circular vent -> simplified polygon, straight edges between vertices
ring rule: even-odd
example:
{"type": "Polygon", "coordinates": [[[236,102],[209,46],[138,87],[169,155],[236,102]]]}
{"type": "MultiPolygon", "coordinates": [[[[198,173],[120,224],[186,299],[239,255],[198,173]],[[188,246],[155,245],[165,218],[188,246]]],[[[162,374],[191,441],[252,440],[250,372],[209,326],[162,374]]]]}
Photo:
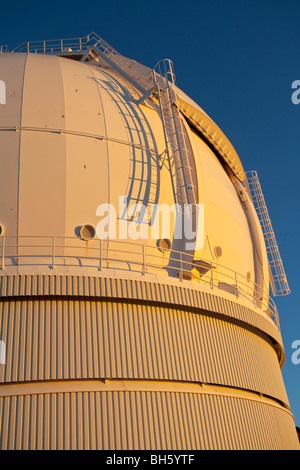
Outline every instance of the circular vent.
{"type": "Polygon", "coordinates": [[[163,238],[165,239],[160,239],[157,241],[157,245],[160,251],[162,252],[166,252],[170,251],[171,245],[171,241],[169,239],[163,238]]]}
{"type": "Polygon", "coordinates": [[[215,246],[214,249],[214,253],[217,258],[221,257],[222,255],[222,248],[219,246],[215,246]]]}
{"type": "Polygon", "coordinates": [[[93,226],[89,225],[84,225],[83,227],[82,225],[80,232],[80,236],[85,240],[89,240],[94,238],[95,236],[95,229],[93,226]]]}

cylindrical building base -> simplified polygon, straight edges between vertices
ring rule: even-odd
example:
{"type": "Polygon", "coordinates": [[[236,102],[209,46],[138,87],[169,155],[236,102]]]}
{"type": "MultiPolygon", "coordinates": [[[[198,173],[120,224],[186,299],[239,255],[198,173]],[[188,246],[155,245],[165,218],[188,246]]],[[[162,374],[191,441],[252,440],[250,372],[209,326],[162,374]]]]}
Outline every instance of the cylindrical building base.
{"type": "Polygon", "coordinates": [[[238,301],[219,297],[216,292],[205,291],[188,283],[177,281],[162,285],[144,276],[138,280],[99,277],[35,276],[19,275],[0,278],[0,314],[1,340],[6,344],[6,364],[0,365],[0,449],[137,449],[141,450],[212,449],[299,449],[299,443],[280,370],[283,354],[280,334],[270,319],[238,301]]]}

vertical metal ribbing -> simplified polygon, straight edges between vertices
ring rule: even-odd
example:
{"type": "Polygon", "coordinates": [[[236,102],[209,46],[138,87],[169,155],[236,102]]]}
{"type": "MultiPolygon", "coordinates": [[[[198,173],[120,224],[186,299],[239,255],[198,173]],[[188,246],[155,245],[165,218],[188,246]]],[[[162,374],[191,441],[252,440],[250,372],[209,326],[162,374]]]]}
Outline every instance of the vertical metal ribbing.
{"type": "Polygon", "coordinates": [[[167,392],[122,391],[118,392],[77,392],[41,394],[0,398],[0,416],[1,422],[0,449],[111,449],[116,450],[129,449],[164,449],[168,450],[185,449],[215,449],[281,449],[296,448],[297,434],[291,425],[292,417],[283,409],[275,408],[265,403],[219,395],[167,392]],[[279,427],[287,433],[278,432],[279,427]]]}
{"type": "Polygon", "coordinates": [[[287,403],[287,398],[276,354],[271,345],[264,339],[239,326],[208,315],[203,315],[169,307],[115,302],[58,299],[56,300],[20,300],[2,301],[0,315],[1,340],[6,343],[6,366],[0,365],[0,382],[97,378],[124,378],[192,381],[234,386],[257,391],[275,397],[287,403]]]}

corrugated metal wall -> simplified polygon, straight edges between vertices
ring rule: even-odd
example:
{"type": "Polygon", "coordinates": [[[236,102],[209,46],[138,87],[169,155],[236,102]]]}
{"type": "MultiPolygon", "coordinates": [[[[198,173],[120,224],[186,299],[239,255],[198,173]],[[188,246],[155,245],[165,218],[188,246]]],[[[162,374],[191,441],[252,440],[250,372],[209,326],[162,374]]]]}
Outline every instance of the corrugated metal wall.
{"type": "Polygon", "coordinates": [[[276,350],[281,344],[280,334],[270,320],[240,303],[185,287],[133,280],[52,276],[3,276],[0,280],[0,338],[6,346],[6,364],[0,364],[0,448],[5,448],[171,449],[297,448],[298,440],[285,389],[276,350]],[[112,387],[112,381],[127,382],[118,389],[112,387]]]}
{"type": "Polygon", "coordinates": [[[269,318],[249,302],[229,294],[223,291],[220,297],[220,289],[205,289],[205,285],[194,282],[178,282],[163,278],[157,279],[153,276],[146,276],[132,277],[120,278],[118,272],[118,277],[107,277],[103,274],[96,276],[91,275],[27,274],[0,276],[0,297],[41,296],[68,296],[118,299],[160,303],[179,306],[186,306],[198,308],[209,311],[247,323],[264,332],[282,347],[282,341],[280,333],[269,318]]]}
{"type": "Polygon", "coordinates": [[[67,300],[17,300],[1,302],[1,339],[6,343],[6,365],[0,367],[0,382],[43,380],[101,378],[178,380],[220,384],[252,390],[274,397],[283,402],[288,403],[285,389],[277,357],[273,348],[266,340],[244,328],[206,314],[197,314],[178,309],[160,306],[101,301],[67,300]]]}
{"type": "Polygon", "coordinates": [[[189,393],[129,391],[124,392],[88,392],[50,393],[35,395],[24,395],[0,398],[0,421],[2,425],[2,432],[0,436],[0,449],[6,449],[144,449],[186,450],[221,449],[298,449],[299,444],[292,417],[287,411],[264,403],[229,396],[189,393]],[[280,428],[283,421],[285,428],[280,428]]]}

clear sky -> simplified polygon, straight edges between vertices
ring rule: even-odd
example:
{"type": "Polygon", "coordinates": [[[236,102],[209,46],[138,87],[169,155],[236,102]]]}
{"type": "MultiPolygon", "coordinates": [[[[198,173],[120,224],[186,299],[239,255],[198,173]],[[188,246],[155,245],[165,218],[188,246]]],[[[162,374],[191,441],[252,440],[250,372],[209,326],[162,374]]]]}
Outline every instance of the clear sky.
{"type": "Polygon", "coordinates": [[[11,50],[24,41],[81,37],[94,31],[124,55],[152,67],[162,58],[173,59],[178,86],[204,109],[211,118],[216,122],[231,141],[238,153],[246,170],[256,170],[260,179],[292,293],[288,297],[275,298],[279,313],[286,358],[283,374],[290,403],[297,425],[300,426],[300,366],[292,363],[292,342],[300,339],[300,248],[299,244],[300,222],[299,212],[300,168],[299,142],[300,126],[300,105],[292,104],[292,82],[300,79],[300,0],[294,0],[164,0],[119,0],[84,2],[56,1],[46,2],[17,0],[0,4],[0,44],[7,44],[11,50]]]}

